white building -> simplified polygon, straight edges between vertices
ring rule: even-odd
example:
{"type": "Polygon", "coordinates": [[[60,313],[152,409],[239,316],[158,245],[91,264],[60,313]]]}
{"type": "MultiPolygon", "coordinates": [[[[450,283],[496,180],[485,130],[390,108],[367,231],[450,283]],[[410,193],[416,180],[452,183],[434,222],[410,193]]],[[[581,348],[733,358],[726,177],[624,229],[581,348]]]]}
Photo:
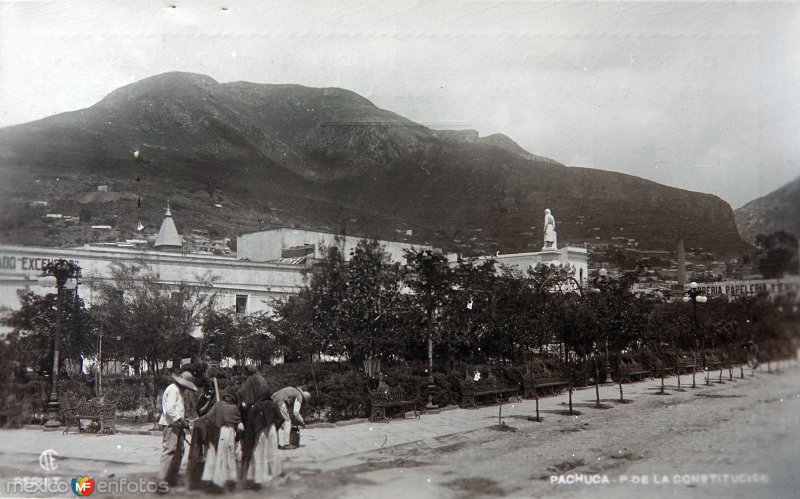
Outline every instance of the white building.
{"type": "MultiPolygon", "coordinates": [[[[8,312],[19,308],[19,292],[31,291],[38,294],[52,293],[53,289],[39,287],[39,278],[45,265],[50,261],[63,259],[74,262],[81,267],[84,284],[90,279],[108,279],[111,274],[111,264],[115,262],[130,264],[141,261],[150,265],[165,287],[177,289],[179,285],[200,286],[209,278],[214,278],[213,287],[207,292],[215,294],[215,301],[219,309],[233,308],[242,313],[272,310],[270,304],[274,299],[286,297],[299,291],[303,284],[302,266],[268,262],[255,262],[241,261],[234,258],[208,255],[199,255],[129,248],[87,245],[79,248],[55,248],[12,246],[0,246],[0,310],[8,312]]],[[[83,284],[79,289],[79,293],[90,305],[93,301],[92,288],[83,284]]]]}
{"type": "MultiPolygon", "coordinates": [[[[19,294],[28,290],[38,294],[52,293],[54,289],[39,287],[39,278],[45,265],[52,260],[65,259],[81,266],[83,284],[79,288],[78,293],[90,306],[94,301],[92,288],[85,284],[92,279],[110,279],[112,263],[145,263],[149,265],[166,288],[178,289],[180,285],[203,286],[212,279],[213,285],[207,292],[215,295],[215,306],[220,309],[234,309],[240,313],[271,311],[273,301],[298,293],[305,283],[304,270],[313,258],[321,256],[322,248],[336,243],[336,235],[318,232],[288,229],[264,231],[243,235],[238,238],[240,251],[238,256],[221,256],[186,253],[181,251],[181,238],[176,229],[171,212],[167,209],[156,242],[157,248],[101,244],[70,248],[55,248],[0,245],[0,316],[20,307],[19,294]]],[[[387,241],[378,241],[394,259],[399,261],[403,256],[403,250],[411,245],[387,241]]],[[[346,259],[361,238],[349,237],[340,238],[346,259]]],[[[0,334],[5,334],[8,329],[0,329],[0,334]]],[[[422,245],[419,249],[430,248],[422,245]]]]}
{"type": "MultiPolygon", "coordinates": [[[[568,246],[555,250],[536,252],[505,254],[499,253],[495,255],[480,257],[476,261],[494,260],[500,265],[514,269],[523,274],[527,274],[528,269],[532,269],[540,264],[562,266],[568,266],[574,269],[574,278],[582,288],[586,286],[588,277],[588,254],[587,249],[583,247],[568,246]]],[[[457,260],[457,256],[450,254],[448,258],[452,266],[457,260]]],[[[571,287],[571,283],[566,286],[571,287]]]]}
{"type": "MultiPolygon", "coordinates": [[[[311,259],[320,258],[323,254],[324,248],[336,245],[340,246],[345,259],[349,259],[350,253],[364,237],[344,236],[328,233],[296,229],[281,228],[256,232],[242,235],[237,238],[237,258],[255,262],[276,261],[286,258],[294,259],[304,257],[311,259]]],[[[404,252],[413,246],[408,243],[379,240],[378,242],[389,255],[394,262],[405,262],[404,252]]],[[[430,246],[413,245],[414,250],[432,249],[430,246]]]]}

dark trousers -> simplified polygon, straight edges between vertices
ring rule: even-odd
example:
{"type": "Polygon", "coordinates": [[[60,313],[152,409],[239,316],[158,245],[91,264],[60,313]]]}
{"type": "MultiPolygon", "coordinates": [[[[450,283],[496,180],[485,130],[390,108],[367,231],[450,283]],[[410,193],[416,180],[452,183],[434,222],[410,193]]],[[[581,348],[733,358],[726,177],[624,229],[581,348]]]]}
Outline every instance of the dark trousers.
{"type": "Polygon", "coordinates": [[[193,489],[200,488],[209,443],[206,433],[205,422],[199,419],[194,424],[191,435],[191,439],[188,458],[187,474],[188,488],[193,489]]]}

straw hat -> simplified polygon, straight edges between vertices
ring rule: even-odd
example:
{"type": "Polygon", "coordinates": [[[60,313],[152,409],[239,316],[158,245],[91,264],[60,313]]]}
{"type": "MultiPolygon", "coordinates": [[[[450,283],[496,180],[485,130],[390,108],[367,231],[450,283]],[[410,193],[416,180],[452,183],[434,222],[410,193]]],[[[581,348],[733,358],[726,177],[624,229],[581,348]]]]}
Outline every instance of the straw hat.
{"type": "Polygon", "coordinates": [[[189,389],[193,391],[197,391],[197,387],[194,383],[194,377],[191,372],[187,371],[183,371],[180,376],[173,374],[172,375],[173,380],[180,385],[189,389]]]}

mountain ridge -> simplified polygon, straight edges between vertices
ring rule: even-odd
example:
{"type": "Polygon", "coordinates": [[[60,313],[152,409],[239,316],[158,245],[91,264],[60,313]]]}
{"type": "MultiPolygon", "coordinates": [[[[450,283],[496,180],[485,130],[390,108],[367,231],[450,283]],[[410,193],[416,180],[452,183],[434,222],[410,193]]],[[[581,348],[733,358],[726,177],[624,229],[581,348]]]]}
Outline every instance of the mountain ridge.
{"type": "Polygon", "coordinates": [[[676,230],[681,230],[688,246],[734,255],[748,247],[737,234],[730,206],[715,196],[676,189],[633,176],[586,168],[566,167],[557,161],[532,154],[501,133],[481,137],[474,131],[435,131],[376,105],[358,94],[344,89],[234,82],[221,84],[209,77],[187,73],[165,73],[116,89],[92,107],[0,130],[0,168],[8,181],[0,207],[11,216],[0,225],[0,239],[57,245],[80,239],[76,229],[53,230],[25,217],[30,202],[43,197],[53,201],[52,209],[79,210],[69,202],[99,185],[111,183],[114,190],[137,193],[144,201],[142,210],[133,210],[125,202],[80,207],[90,220],[113,218],[123,236],[139,217],[156,226],[168,197],[177,221],[182,215],[189,227],[210,228],[229,236],[267,226],[294,226],[393,239],[398,232],[413,229],[413,242],[425,242],[465,253],[538,250],[544,208],[551,208],[559,221],[559,241],[577,243],[622,235],[639,240],[643,248],[673,249],[676,230]]]}
{"type": "Polygon", "coordinates": [[[751,201],[734,211],[737,226],[742,237],[747,241],[754,242],[758,234],[768,234],[783,230],[800,238],[800,175],[793,180],[766,195],[751,201]]]}

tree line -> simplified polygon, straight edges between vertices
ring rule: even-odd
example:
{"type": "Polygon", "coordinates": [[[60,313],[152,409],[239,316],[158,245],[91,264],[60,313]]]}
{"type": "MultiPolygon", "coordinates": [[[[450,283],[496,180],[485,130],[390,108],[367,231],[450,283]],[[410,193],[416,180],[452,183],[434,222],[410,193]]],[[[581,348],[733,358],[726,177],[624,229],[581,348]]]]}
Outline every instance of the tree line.
{"type": "MultiPolygon", "coordinates": [[[[405,263],[393,262],[377,241],[362,240],[348,256],[335,244],[306,270],[306,286],[297,294],[272,303],[273,313],[242,314],[216,307],[212,276],[201,278],[200,285],[165,288],[147,264],[114,264],[109,278],[86,283],[92,288],[94,305],[88,309],[79,295],[65,299],[61,343],[63,376],[68,376],[66,365],[80,366],[85,358],[124,363],[140,375],[150,374],[155,385],[171,360],[175,366],[188,357],[203,361],[230,358],[241,364],[248,361],[267,363],[282,355],[286,361],[311,359],[321,355],[360,367],[367,359],[425,364],[429,334],[435,371],[480,364],[524,365],[536,357],[556,358],[565,365],[579,366],[597,381],[600,368],[620,366],[625,355],[642,351],[655,358],[711,352],[730,359],[756,347],[764,359],[794,356],[798,331],[797,304],[790,299],[771,300],[765,296],[729,300],[722,296],[694,306],[657,295],[635,296],[631,290],[637,276],[631,273],[617,280],[597,278],[580,284],[569,267],[540,265],[525,272],[500,266],[491,259],[448,262],[445,256],[433,251],[407,250],[405,263]]],[[[29,368],[45,375],[51,369],[55,316],[55,294],[41,296],[30,293],[21,296],[21,307],[3,321],[13,330],[1,344],[3,370],[29,368]]]]}

